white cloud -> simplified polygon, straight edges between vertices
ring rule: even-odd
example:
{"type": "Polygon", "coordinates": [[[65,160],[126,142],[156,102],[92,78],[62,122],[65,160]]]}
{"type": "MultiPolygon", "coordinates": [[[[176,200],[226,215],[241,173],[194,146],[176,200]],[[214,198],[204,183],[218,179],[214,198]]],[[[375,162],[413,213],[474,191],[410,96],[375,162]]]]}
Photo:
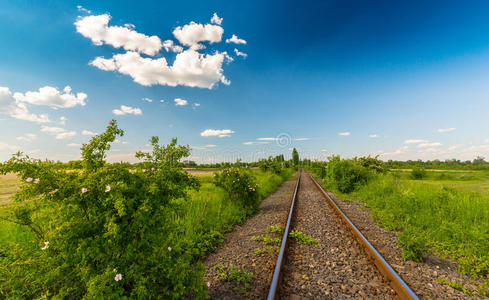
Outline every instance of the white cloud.
{"type": "Polygon", "coordinates": [[[74,143],[70,143],[66,145],[69,147],[81,147],[81,144],[74,143]]]}
{"type": "Polygon", "coordinates": [[[417,139],[408,139],[410,140],[406,140],[405,139],[404,144],[417,144],[428,143],[428,141],[427,140],[417,139]]]}
{"type": "Polygon", "coordinates": [[[92,136],[97,134],[98,133],[94,132],[88,130],[84,130],[80,133],[83,135],[88,136],[92,136]]]}
{"type": "Polygon", "coordinates": [[[489,139],[487,139],[483,141],[486,143],[489,143],[489,139]]]}
{"type": "Polygon", "coordinates": [[[42,114],[38,115],[29,113],[26,105],[13,97],[8,87],[0,87],[0,114],[4,114],[10,116],[14,118],[33,122],[42,123],[46,123],[50,122],[49,118],[47,114],[42,114]]]}
{"type": "Polygon", "coordinates": [[[238,51],[235,47],[234,51],[237,56],[243,56],[241,57],[246,58],[248,55],[245,53],[238,51]]]}
{"type": "Polygon", "coordinates": [[[90,39],[95,45],[100,46],[105,43],[116,48],[123,48],[128,51],[135,51],[149,55],[156,55],[163,46],[159,37],[155,36],[148,36],[137,32],[130,28],[119,26],[108,26],[111,16],[108,14],[103,14],[101,15],[94,15],[83,17],[79,17],[75,23],[77,32],[90,39]]]}
{"type": "Polygon", "coordinates": [[[247,44],[247,42],[243,39],[238,38],[234,33],[231,38],[227,39],[226,38],[226,43],[245,44],[247,44]]]}
{"type": "Polygon", "coordinates": [[[14,93],[13,98],[18,102],[24,102],[35,105],[40,105],[53,107],[60,108],[70,108],[79,105],[83,106],[86,105],[85,100],[87,98],[87,94],[83,93],[71,94],[71,86],[66,86],[63,90],[64,94],[54,87],[47,86],[40,88],[38,92],[29,91],[24,94],[20,93],[14,93]]]}
{"type": "Polygon", "coordinates": [[[67,139],[72,137],[76,135],[76,132],[74,131],[68,131],[66,132],[60,133],[56,135],[56,139],[67,139]]]}
{"type": "Polygon", "coordinates": [[[231,84],[223,74],[222,63],[229,57],[227,53],[217,51],[213,54],[202,54],[196,51],[190,49],[176,55],[173,65],[168,65],[167,61],[164,57],[156,59],[141,57],[139,53],[130,51],[123,54],[117,54],[108,60],[102,57],[95,58],[90,64],[102,70],[109,71],[115,71],[132,77],[134,81],[142,85],[147,86],[158,84],[162,85],[175,86],[181,85],[185,86],[206,88],[210,89],[214,87],[216,83],[221,82],[226,85],[231,84]]]}
{"type": "Polygon", "coordinates": [[[343,136],[350,136],[351,133],[349,132],[339,132],[338,135],[343,136]]]}
{"type": "Polygon", "coordinates": [[[153,102],[153,100],[149,98],[145,97],[141,99],[143,100],[142,101],[148,102],[151,103],[153,102]]]}
{"type": "Polygon", "coordinates": [[[179,98],[175,98],[174,101],[176,106],[186,106],[188,103],[188,101],[184,99],[179,98]]]}
{"type": "Polygon", "coordinates": [[[279,139],[275,137],[276,138],[272,137],[269,137],[265,138],[257,138],[257,140],[262,141],[275,141],[279,139]]]}
{"type": "Polygon", "coordinates": [[[65,129],[63,128],[57,127],[53,127],[42,125],[41,127],[41,131],[44,132],[52,134],[60,133],[65,131],[65,129]]]}
{"type": "Polygon", "coordinates": [[[194,22],[190,22],[189,24],[182,26],[184,27],[179,26],[173,30],[173,34],[178,41],[183,45],[187,46],[195,50],[202,49],[206,47],[199,43],[204,42],[215,43],[221,41],[224,30],[221,26],[209,24],[199,24],[194,22]]]}
{"type": "Polygon", "coordinates": [[[246,145],[250,145],[263,144],[267,144],[270,142],[262,142],[248,141],[250,142],[245,142],[242,144],[246,145]]]}
{"type": "Polygon", "coordinates": [[[300,138],[297,138],[294,140],[299,141],[305,141],[310,140],[310,138],[304,137],[300,138]]]}
{"type": "Polygon", "coordinates": [[[91,11],[85,8],[80,5],[77,5],[77,10],[81,12],[90,14],[91,12],[91,11]]]}
{"type": "Polygon", "coordinates": [[[211,23],[214,24],[221,25],[223,20],[223,18],[219,18],[217,14],[218,13],[214,13],[211,19],[211,23]]]}
{"type": "Polygon", "coordinates": [[[431,143],[422,143],[418,144],[417,148],[429,148],[442,146],[442,144],[438,142],[435,142],[431,143]]]}
{"type": "Polygon", "coordinates": [[[115,109],[111,111],[116,115],[122,115],[131,114],[138,115],[142,115],[142,110],[139,108],[134,108],[129,106],[123,105],[122,106],[121,104],[120,109],[115,109]]]}
{"type": "Polygon", "coordinates": [[[440,133],[444,133],[454,131],[457,129],[455,128],[445,128],[441,129],[436,130],[440,133]]]}
{"type": "Polygon", "coordinates": [[[0,151],[18,151],[19,149],[19,147],[17,146],[8,144],[0,141],[0,151]]]}
{"type": "Polygon", "coordinates": [[[166,100],[162,99],[161,98],[160,103],[164,103],[165,101],[166,100]]]}
{"type": "Polygon", "coordinates": [[[37,138],[37,135],[36,134],[28,133],[18,137],[16,139],[19,141],[27,141],[25,142],[31,141],[37,138]]]}
{"type": "Polygon", "coordinates": [[[166,40],[163,42],[163,46],[166,51],[168,52],[172,51],[171,52],[179,53],[183,52],[183,47],[178,45],[175,45],[173,40],[166,40]]]}
{"type": "Polygon", "coordinates": [[[61,120],[57,123],[59,124],[62,125],[66,125],[65,124],[68,119],[66,117],[62,116],[61,116],[59,120],[61,120]]]}
{"type": "Polygon", "coordinates": [[[371,138],[379,138],[380,136],[376,134],[372,134],[368,136],[371,138]]]}
{"type": "Polygon", "coordinates": [[[200,135],[204,137],[217,136],[220,138],[226,137],[230,137],[231,135],[231,134],[235,133],[235,132],[229,129],[216,130],[212,129],[207,129],[200,133],[200,135]]]}
{"type": "Polygon", "coordinates": [[[191,105],[195,108],[198,107],[200,107],[200,103],[195,103],[191,105]]]}

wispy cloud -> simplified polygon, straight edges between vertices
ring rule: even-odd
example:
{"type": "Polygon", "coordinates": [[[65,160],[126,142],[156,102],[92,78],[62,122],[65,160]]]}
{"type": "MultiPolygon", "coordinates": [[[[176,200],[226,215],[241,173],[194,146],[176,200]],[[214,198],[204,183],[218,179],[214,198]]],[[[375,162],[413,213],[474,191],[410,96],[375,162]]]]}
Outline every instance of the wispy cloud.
{"type": "Polygon", "coordinates": [[[457,129],[455,128],[445,128],[441,129],[436,130],[440,133],[444,133],[454,131],[457,129]]]}
{"type": "Polygon", "coordinates": [[[349,136],[352,134],[349,132],[339,132],[338,135],[343,136],[349,136]]]}
{"type": "Polygon", "coordinates": [[[372,134],[368,136],[371,138],[377,138],[381,137],[377,134],[372,134]]]}
{"type": "Polygon", "coordinates": [[[235,132],[229,129],[223,129],[219,130],[211,129],[207,129],[200,133],[201,136],[205,137],[209,137],[216,136],[220,138],[226,137],[230,137],[231,135],[231,134],[235,133],[235,132]]]}
{"type": "Polygon", "coordinates": [[[410,140],[406,140],[405,139],[404,144],[417,144],[428,143],[428,141],[427,140],[419,139],[408,139],[410,140]]]}

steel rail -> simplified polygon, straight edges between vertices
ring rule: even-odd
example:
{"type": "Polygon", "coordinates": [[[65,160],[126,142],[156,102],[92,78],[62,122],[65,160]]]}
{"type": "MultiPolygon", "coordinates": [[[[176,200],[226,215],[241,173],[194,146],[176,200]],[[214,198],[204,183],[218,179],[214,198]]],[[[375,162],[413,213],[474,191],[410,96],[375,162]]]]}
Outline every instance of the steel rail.
{"type": "Polygon", "coordinates": [[[349,228],[360,243],[366,249],[367,253],[372,259],[374,263],[393,289],[396,291],[400,299],[419,299],[417,296],[396,272],[373,246],[350,220],[331,197],[324,190],[311,174],[309,174],[310,177],[320,191],[328,201],[329,205],[336,211],[349,228]]]}
{"type": "Polygon", "coordinates": [[[284,259],[287,245],[288,237],[292,220],[293,212],[301,177],[302,170],[301,170],[298,177],[290,208],[285,230],[282,239],[281,247],[279,253],[276,264],[268,296],[267,300],[271,300],[275,299],[277,290],[281,276],[281,269],[284,259]]]}

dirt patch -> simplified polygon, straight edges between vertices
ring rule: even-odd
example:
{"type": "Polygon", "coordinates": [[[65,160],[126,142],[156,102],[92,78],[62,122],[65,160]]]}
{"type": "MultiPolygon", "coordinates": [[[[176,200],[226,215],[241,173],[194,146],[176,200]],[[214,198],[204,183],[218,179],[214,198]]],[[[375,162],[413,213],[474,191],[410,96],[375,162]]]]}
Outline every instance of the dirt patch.
{"type": "Polygon", "coordinates": [[[17,179],[17,173],[14,173],[10,172],[12,173],[8,173],[4,175],[1,175],[0,173],[0,179],[17,179]]]}

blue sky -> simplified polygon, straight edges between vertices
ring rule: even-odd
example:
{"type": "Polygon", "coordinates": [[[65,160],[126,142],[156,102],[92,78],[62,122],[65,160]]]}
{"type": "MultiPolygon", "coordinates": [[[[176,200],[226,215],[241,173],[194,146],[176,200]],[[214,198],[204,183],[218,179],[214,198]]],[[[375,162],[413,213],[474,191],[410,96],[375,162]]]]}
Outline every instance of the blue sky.
{"type": "Polygon", "coordinates": [[[282,153],[290,156],[290,147],[297,147],[302,156],[322,160],[332,153],[348,157],[359,155],[379,155],[383,159],[473,159],[477,154],[489,158],[489,24],[487,17],[489,3],[482,1],[467,3],[447,1],[364,2],[356,1],[285,1],[279,2],[249,1],[237,4],[230,1],[209,1],[158,3],[152,1],[80,1],[1,1],[0,26],[0,160],[8,159],[13,152],[21,150],[35,157],[66,161],[79,158],[79,145],[89,140],[91,133],[101,132],[111,118],[117,119],[126,134],[110,153],[110,160],[133,160],[134,151],[148,149],[147,140],[155,134],[165,143],[174,137],[193,148],[192,159],[201,162],[251,160],[282,153]]]}

